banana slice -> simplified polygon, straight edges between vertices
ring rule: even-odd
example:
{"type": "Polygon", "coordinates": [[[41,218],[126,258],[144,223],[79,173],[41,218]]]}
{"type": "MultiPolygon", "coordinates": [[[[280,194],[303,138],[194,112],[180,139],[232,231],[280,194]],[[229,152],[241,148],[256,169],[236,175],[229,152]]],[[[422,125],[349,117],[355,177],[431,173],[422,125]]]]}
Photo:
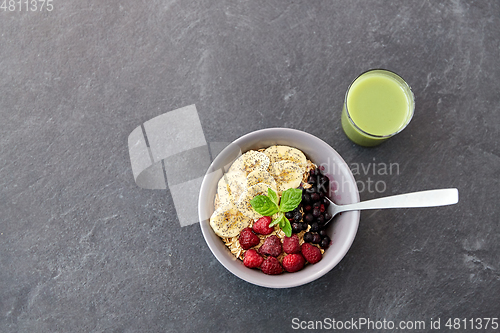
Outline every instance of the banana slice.
{"type": "Polygon", "coordinates": [[[224,175],[228,186],[232,201],[236,203],[241,195],[247,188],[247,175],[244,171],[235,169],[237,170],[230,171],[224,175]]]}
{"type": "Polygon", "coordinates": [[[230,193],[230,190],[226,180],[226,174],[222,176],[218,183],[218,187],[217,191],[219,202],[219,206],[224,206],[230,203],[232,200],[230,193]]]}
{"type": "Polygon", "coordinates": [[[257,169],[248,174],[247,179],[247,187],[249,187],[257,184],[260,183],[268,184],[276,193],[277,189],[277,185],[275,180],[269,173],[269,172],[261,169],[257,169]]]}
{"type": "Polygon", "coordinates": [[[263,216],[259,214],[251,207],[250,201],[257,195],[268,195],[268,190],[271,186],[269,184],[259,183],[258,184],[248,187],[241,195],[239,199],[236,204],[236,208],[244,215],[250,218],[255,220],[263,216]]]}
{"type": "Polygon", "coordinates": [[[299,150],[295,148],[287,146],[281,146],[277,145],[275,146],[271,146],[266,149],[263,153],[270,159],[270,164],[283,160],[288,160],[293,162],[300,166],[303,170],[302,173],[304,172],[307,164],[307,159],[303,153],[299,150]]]}
{"type": "Polygon", "coordinates": [[[210,219],[210,225],[216,234],[220,237],[233,237],[238,236],[241,230],[248,226],[251,223],[251,219],[241,213],[234,205],[235,204],[230,203],[217,209],[212,215],[210,219]]]}
{"type": "Polygon", "coordinates": [[[247,183],[247,175],[256,170],[267,170],[270,163],[269,158],[264,154],[258,151],[250,150],[236,159],[231,166],[225,176],[230,190],[231,196],[234,202],[237,202],[242,193],[250,186],[247,183]]]}
{"type": "Polygon", "coordinates": [[[303,171],[301,167],[297,164],[291,161],[287,160],[283,160],[272,163],[270,167],[269,172],[275,180],[277,184],[278,190],[278,194],[280,194],[287,189],[292,188],[297,188],[300,184],[302,180],[303,176],[303,171]]]}
{"type": "Polygon", "coordinates": [[[257,169],[267,170],[270,164],[270,161],[267,155],[263,153],[254,150],[250,150],[242,155],[237,159],[234,162],[229,169],[229,172],[234,172],[241,171],[245,172],[245,177],[251,172],[257,169]]]}

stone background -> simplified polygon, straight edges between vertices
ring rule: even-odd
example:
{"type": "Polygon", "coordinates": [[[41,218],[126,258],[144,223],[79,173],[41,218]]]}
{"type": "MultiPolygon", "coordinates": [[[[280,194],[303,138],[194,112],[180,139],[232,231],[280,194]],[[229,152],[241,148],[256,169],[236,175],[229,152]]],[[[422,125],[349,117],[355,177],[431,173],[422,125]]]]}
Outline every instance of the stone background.
{"type": "Polygon", "coordinates": [[[367,318],[374,320],[424,320],[428,332],[430,320],[453,318],[500,317],[500,268],[499,184],[500,172],[500,3],[496,1],[217,1],[137,1],[52,1],[53,11],[35,11],[0,9],[0,332],[292,332],[292,319],[309,320],[367,318]],[[297,288],[276,290],[255,286],[238,279],[219,264],[206,245],[198,224],[180,227],[169,191],[140,190],[132,176],[127,145],[128,134],[141,123],[165,112],[196,103],[207,142],[229,142],[253,130],[279,126],[299,129],[320,137],[336,149],[349,164],[399,163],[398,175],[357,174],[359,182],[382,181],[387,185],[384,193],[361,191],[362,200],[388,195],[435,188],[456,187],[460,190],[460,204],[441,208],[362,211],[359,231],[352,247],[340,264],[319,280],[297,288]],[[340,126],[340,112],[346,88],[354,77],[370,68],[388,68],[402,75],[412,87],[416,97],[416,113],[408,128],[395,138],[374,149],[358,147],[345,137],[340,126]]]}

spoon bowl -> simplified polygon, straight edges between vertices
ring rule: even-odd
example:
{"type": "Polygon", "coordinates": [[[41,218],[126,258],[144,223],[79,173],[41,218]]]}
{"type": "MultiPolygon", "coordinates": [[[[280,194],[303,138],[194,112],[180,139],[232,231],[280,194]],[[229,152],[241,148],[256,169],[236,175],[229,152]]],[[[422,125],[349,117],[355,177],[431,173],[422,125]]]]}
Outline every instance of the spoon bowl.
{"type": "Polygon", "coordinates": [[[207,171],[200,189],[198,209],[201,230],[208,247],[218,261],[234,275],[246,281],[259,286],[271,288],[287,288],[300,286],[318,279],[325,275],[339,263],[347,253],[355,238],[358,229],[360,212],[356,211],[347,212],[337,217],[335,222],[327,231],[332,243],[319,262],[313,265],[308,265],[298,272],[275,275],[267,275],[258,270],[246,268],[242,261],[237,259],[214,232],[209,223],[209,219],[214,210],[214,200],[219,180],[236,157],[249,150],[256,150],[274,145],[286,145],[299,149],[315,164],[322,167],[324,174],[330,177],[332,189],[334,181],[340,185],[335,191],[333,199],[339,204],[347,204],[359,202],[359,194],[354,177],[348,165],[336,151],[328,144],[322,140],[308,133],[288,128],[268,128],[249,133],[237,139],[218,154],[207,171]]]}

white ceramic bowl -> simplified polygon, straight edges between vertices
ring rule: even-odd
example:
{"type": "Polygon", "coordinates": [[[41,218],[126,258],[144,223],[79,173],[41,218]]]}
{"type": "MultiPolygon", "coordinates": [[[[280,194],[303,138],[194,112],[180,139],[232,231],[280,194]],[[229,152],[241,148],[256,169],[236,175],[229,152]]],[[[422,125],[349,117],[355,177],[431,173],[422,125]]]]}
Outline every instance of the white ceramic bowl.
{"type": "Polygon", "coordinates": [[[209,218],[214,210],[214,199],[217,188],[217,183],[223,173],[240,154],[252,149],[265,148],[272,145],[286,145],[294,147],[302,151],[314,164],[324,167],[324,172],[332,179],[329,197],[338,204],[345,204],[359,202],[359,195],[354,178],[348,166],[339,154],[330,146],[320,139],[310,134],[298,130],[283,128],[270,128],[256,131],[245,135],[236,140],[222,151],[215,159],[205,175],[200,191],[198,211],[202,232],[209,248],[220,263],[235,275],[246,281],[260,286],[272,288],[287,288],[302,285],[318,279],[338,264],[348,251],[355,237],[359,222],[359,211],[345,212],[335,217],[327,229],[332,240],[332,244],[325,252],[321,261],[313,265],[307,264],[305,268],[298,272],[271,276],[263,273],[259,270],[245,267],[241,261],[235,258],[217,235],[212,230],[209,223],[209,218]]]}

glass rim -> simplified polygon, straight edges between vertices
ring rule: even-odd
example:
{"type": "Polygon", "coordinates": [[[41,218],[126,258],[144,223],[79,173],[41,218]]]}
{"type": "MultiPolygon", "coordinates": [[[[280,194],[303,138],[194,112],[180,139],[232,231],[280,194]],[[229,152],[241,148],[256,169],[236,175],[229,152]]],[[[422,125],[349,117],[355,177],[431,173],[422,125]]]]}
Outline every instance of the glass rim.
{"type": "Polygon", "coordinates": [[[345,94],[344,105],[346,112],[347,117],[349,121],[355,128],[355,129],[368,136],[373,138],[380,139],[384,139],[389,138],[399,133],[406,128],[412,119],[414,114],[415,104],[415,98],[410,86],[401,76],[393,71],[382,68],[374,68],[365,71],[358,75],[349,85],[345,94]],[[395,76],[401,80],[408,89],[410,96],[412,100],[413,104],[409,113],[409,117],[401,128],[397,131],[393,133],[386,135],[378,135],[369,133],[361,129],[354,121],[349,113],[347,103],[347,98],[350,90],[355,81],[362,76],[368,73],[374,71],[380,71],[387,72],[395,76]]]}

